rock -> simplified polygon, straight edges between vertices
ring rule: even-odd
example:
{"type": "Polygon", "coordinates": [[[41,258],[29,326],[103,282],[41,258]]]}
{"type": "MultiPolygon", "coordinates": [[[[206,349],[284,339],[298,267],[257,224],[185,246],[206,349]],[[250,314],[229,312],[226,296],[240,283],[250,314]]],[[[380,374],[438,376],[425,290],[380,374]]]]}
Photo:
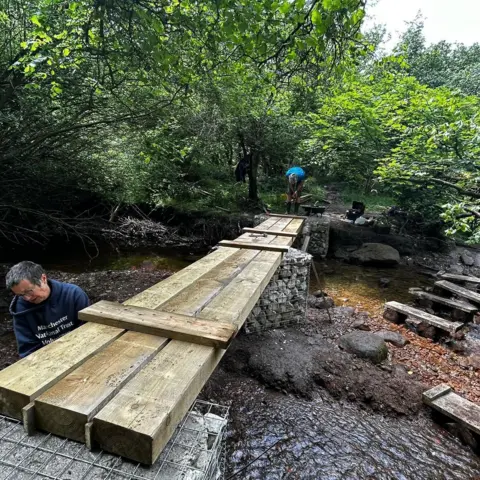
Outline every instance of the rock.
{"type": "Polygon", "coordinates": [[[355,312],[355,308],[351,307],[336,307],[334,311],[334,314],[337,314],[343,316],[352,316],[355,312]]]}
{"type": "Polygon", "coordinates": [[[328,295],[326,294],[325,294],[322,290],[319,290],[315,291],[312,295],[315,297],[323,297],[328,295]]]}
{"type": "Polygon", "coordinates": [[[408,340],[400,334],[396,332],[387,330],[381,330],[374,333],[377,335],[381,338],[386,342],[392,343],[394,345],[398,347],[404,347],[408,342],[408,340]]]}
{"type": "Polygon", "coordinates": [[[480,254],[477,254],[475,257],[475,261],[474,266],[478,268],[479,266],[480,268],[480,254]]]}
{"type": "Polygon", "coordinates": [[[465,337],[465,332],[461,330],[456,332],[452,334],[451,333],[451,337],[456,340],[463,340],[465,337]]]}
{"type": "Polygon", "coordinates": [[[385,288],[387,288],[391,282],[391,279],[389,278],[384,277],[379,279],[379,283],[380,287],[385,288]]]}
{"type": "Polygon", "coordinates": [[[422,322],[418,325],[417,329],[417,333],[421,336],[422,336],[426,338],[434,339],[436,335],[436,330],[434,329],[436,328],[431,325],[422,322]]]}
{"type": "Polygon", "coordinates": [[[480,370],[480,356],[478,355],[474,355],[470,357],[468,357],[469,362],[469,366],[470,366],[475,370],[477,371],[480,370]]]}
{"type": "Polygon", "coordinates": [[[455,265],[450,265],[447,269],[448,273],[456,274],[461,275],[464,273],[464,267],[463,267],[459,264],[453,264],[455,265]]]}
{"type": "Polygon", "coordinates": [[[467,349],[467,346],[465,342],[461,341],[454,341],[451,346],[452,351],[459,354],[465,354],[467,349]]]}
{"type": "Polygon", "coordinates": [[[475,262],[475,259],[468,253],[470,252],[463,252],[460,257],[463,263],[468,266],[473,266],[475,262]]]}
{"type": "Polygon", "coordinates": [[[310,308],[322,309],[331,308],[335,305],[333,299],[327,296],[323,297],[316,297],[312,295],[309,295],[307,301],[310,308]]]}
{"type": "Polygon", "coordinates": [[[357,218],[354,223],[361,226],[367,224],[367,219],[365,217],[361,216],[357,218]]]}
{"type": "Polygon", "coordinates": [[[355,331],[342,336],[339,341],[339,345],[347,351],[356,355],[362,358],[370,359],[374,363],[378,364],[385,360],[388,356],[388,349],[383,339],[373,333],[360,331],[355,331]]]}
{"type": "Polygon", "coordinates": [[[370,327],[366,324],[365,320],[360,319],[356,319],[351,325],[352,328],[359,330],[366,331],[370,331],[370,327]]]}
{"type": "Polygon", "coordinates": [[[365,243],[357,250],[350,254],[350,261],[362,264],[370,264],[391,266],[399,264],[400,260],[399,251],[389,245],[377,243],[365,243]]]}

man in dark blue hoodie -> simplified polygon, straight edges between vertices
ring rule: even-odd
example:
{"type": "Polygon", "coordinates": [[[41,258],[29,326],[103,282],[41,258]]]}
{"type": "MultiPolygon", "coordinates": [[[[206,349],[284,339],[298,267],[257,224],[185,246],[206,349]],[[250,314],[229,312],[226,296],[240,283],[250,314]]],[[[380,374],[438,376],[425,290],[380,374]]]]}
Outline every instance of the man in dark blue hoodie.
{"type": "Polygon", "coordinates": [[[20,357],[26,356],[76,328],[81,324],[78,318],[78,312],[89,305],[89,300],[85,292],[79,286],[48,279],[44,270],[40,265],[27,261],[23,261],[12,267],[6,276],[6,288],[11,289],[15,296],[10,307],[10,312],[13,317],[14,329],[20,357]]]}

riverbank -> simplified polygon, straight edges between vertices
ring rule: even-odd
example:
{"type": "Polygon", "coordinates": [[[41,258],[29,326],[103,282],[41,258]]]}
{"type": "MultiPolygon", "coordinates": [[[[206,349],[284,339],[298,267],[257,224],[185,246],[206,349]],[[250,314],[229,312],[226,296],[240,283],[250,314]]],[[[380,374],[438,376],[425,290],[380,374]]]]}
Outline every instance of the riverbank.
{"type": "MultiPolygon", "coordinates": [[[[388,472],[396,472],[410,478],[426,478],[440,465],[445,478],[465,478],[480,467],[480,462],[453,438],[431,421],[429,412],[421,403],[421,394],[428,384],[420,371],[411,372],[408,364],[409,354],[403,359],[397,352],[410,352],[411,345],[418,346],[414,338],[402,349],[389,345],[390,358],[383,365],[376,366],[338,348],[338,337],[353,329],[353,323],[360,319],[373,327],[379,320],[355,308],[341,305],[327,312],[313,308],[308,309],[307,321],[296,330],[279,330],[258,335],[239,335],[200,395],[204,400],[230,405],[232,420],[228,434],[227,471],[231,473],[245,465],[274,441],[281,440],[271,452],[239,478],[247,479],[282,478],[289,472],[290,478],[317,478],[318,468],[327,469],[337,476],[353,470],[366,479],[365,472],[370,471],[374,478],[392,478],[388,472]],[[337,454],[345,449],[364,452],[361,463],[337,454]],[[418,473],[406,459],[413,448],[420,459],[418,473]],[[432,463],[426,450],[437,452],[441,459],[439,464],[432,463]],[[359,436],[351,439],[347,434],[354,425],[359,436]],[[451,468],[458,459],[462,459],[461,468],[451,468]],[[398,450],[404,450],[406,457],[398,456],[398,450]]],[[[173,270],[158,268],[163,263],[138,259],[123,259],[123,265],[131,268],[120,270],[100,270],[80,273],[48,271],[53,278],[78,284],[87,292],[93,302],[104,299],[120,302],[169,276],[173,270]]],[[[4,311],[0,341],[0,368],[16,361],[15,343],[8,314],[4,311]]],[[[350,267],[336,262],[337,269],[350,267]]],[[[3,305],[9,302],[3,296],[3,305]]]]}

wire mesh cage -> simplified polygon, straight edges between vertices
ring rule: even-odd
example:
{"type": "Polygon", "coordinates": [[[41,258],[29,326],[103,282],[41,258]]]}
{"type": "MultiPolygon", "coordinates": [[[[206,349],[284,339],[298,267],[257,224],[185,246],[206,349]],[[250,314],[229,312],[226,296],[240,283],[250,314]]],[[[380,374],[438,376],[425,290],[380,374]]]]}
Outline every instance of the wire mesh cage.
{"type": "Polygon", "coordinates": [[[153,466],[146,466],[100,450],[89,451],[85,445],[52,435],[39,432],[32,436],[27,436],[20,422],[0,415],[0,480],[189,480],[220,480],[224,478],[224,444],[229,411],[228,407],[197,400],[179,425],[158,459],[153,466]]]}

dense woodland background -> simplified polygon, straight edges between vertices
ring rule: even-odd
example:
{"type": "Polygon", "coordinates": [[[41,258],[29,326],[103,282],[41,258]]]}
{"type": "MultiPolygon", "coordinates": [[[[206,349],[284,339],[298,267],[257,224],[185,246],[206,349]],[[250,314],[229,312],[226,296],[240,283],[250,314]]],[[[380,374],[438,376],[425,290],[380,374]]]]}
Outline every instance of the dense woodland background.
{"type": "Polygon", "coordinates": [[[421,17],[410,23],[392,53],[384,51],[385,30],[380,26],[362,34],[361,28],[366,6],[364,0],[78,0],[0,0],[0,235],[4,241],[22,244],[45,243],[54,235],[84,234],[97,219],[114,222],[135,211],[144,217],[169,208],[169,212],[256,211],[265,203],[281,209],[285,170],[292,164],[302,165],[308,173],[307,189],[321,199],[323,184],[340,181],[347,195],[366,200],[367,205],[401,205],[420,225],[437,225],[442,232],[473,243],[480,243],[480,132],[479,127],[480,45],[467,46],[445,43],[426,46],[421,17]],[[250,161],[247,183],[235,182],[234,168],[241,158],[250,161]]]}

